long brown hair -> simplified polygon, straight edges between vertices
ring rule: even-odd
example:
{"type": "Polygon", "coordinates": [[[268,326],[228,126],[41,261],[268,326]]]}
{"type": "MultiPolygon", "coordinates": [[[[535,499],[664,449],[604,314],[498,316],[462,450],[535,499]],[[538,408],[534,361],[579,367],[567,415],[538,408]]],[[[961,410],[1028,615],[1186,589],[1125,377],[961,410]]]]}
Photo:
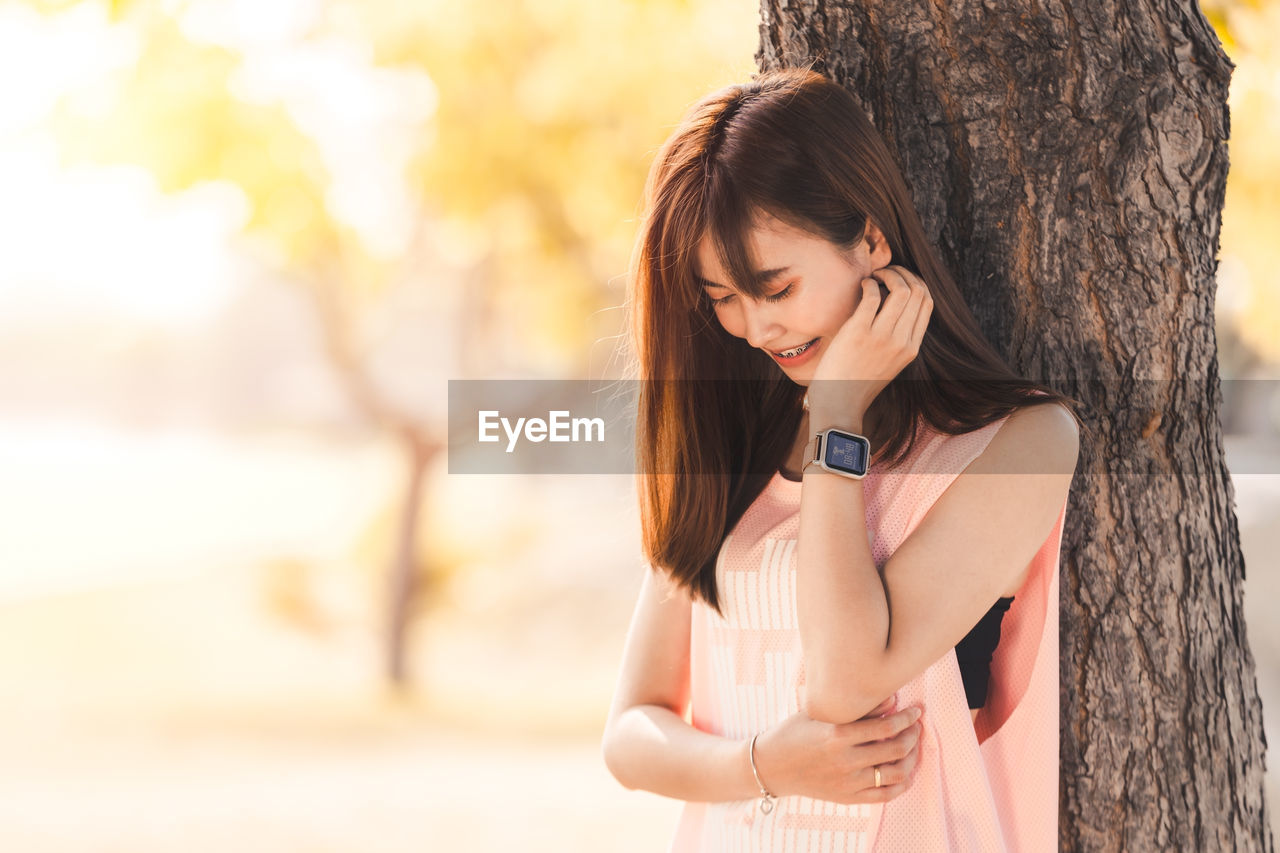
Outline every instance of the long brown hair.
{"type": "Polygon", "coordinates": [[[633,257],[629,287],[632,345],[640,381],[637,441],[639,496],[645,557],[694,597],[719,610],[714,566],[721,543],[786,458],[800,424],[804,389],[787,378],[767,355],[723,330],[696,275],[696,249],[709,236],[737,289],[759,299],[766,289],[754,276],[746,241],[755,216],[762,212],[849,250],[863,239],[869,219],[884,233],[896,263],[925,280],[935,304],[918,356],[876,397],[877,459],[892,466],[910,452],[922,422],[945,434],[960,434],[980,428],[1023,406],[1061,401],[1072,411],[1075,401],[1017,376],[983,336],[956,285],[930,245],[895,160],[850,94],[839,85],[808,69],[785,69],[716,91],[693,106],[660,150],[647,180],[642,222],[633,257]]]}

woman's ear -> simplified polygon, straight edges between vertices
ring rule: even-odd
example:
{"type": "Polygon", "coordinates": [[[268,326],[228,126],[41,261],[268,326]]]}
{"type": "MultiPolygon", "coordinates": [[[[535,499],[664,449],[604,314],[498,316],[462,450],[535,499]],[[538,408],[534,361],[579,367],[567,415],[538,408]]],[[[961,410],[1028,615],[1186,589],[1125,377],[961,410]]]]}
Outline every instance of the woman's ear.
{"type": "Polygon", "coordinates": [[[867,219],[865,239],[868,249],[872,270],[882,269],[892,263],[892,251],[883,233],[872,220],[867,219]]]}

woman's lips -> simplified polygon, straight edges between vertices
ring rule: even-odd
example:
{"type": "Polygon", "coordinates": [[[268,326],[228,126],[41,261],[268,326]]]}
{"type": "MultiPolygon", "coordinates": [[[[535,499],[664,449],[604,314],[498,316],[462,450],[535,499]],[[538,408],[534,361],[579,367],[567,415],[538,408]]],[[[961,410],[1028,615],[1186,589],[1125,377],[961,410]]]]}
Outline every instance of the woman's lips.
{"type": "MultiPolygon", "coordinates": [[[[773,351],[768,351],[772,358],[780,365],[786,367],[794,367],[805,363],[813,358],[815,352],[819,346],[820,338],[815,338],[804,345],[803,351],[796,355],[788,357],[781,355],[777,352],[773,351]]],[[[796,348],[790,348],[783,352],[788,352],[796,348]]]]}

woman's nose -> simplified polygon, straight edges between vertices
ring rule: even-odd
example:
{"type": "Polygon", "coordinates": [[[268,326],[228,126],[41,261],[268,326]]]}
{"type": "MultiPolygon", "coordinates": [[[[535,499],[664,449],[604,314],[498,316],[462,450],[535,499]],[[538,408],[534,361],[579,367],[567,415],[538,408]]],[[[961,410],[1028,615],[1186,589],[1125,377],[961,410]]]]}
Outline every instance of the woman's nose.
{"type": "Polygon", "coordinates": [[[766,303],[744,300],[745,323],[746,331],[745,338],[751,346],[759,348],[765,347],[769,342],[777,339],[782,331],[782,326],[778,321],[777,315],[772,306],[766,303]]]}

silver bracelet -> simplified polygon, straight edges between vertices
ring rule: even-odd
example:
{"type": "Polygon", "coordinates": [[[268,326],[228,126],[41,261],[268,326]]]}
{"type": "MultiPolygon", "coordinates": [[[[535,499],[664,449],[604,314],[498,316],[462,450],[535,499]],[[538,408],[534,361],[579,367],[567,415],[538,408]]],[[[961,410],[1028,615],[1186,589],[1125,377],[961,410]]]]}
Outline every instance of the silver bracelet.
{"type": "Polygon", "coordinates": [[[749,747],[749,759],[754,778],[760,790],[761,796],[759,807],[762,814],[768,814],[772,812],[776,798],[768,790],[760,778],[756,765],[754,755],[754,749],[759,733],[752,737],[749,747]]]}

